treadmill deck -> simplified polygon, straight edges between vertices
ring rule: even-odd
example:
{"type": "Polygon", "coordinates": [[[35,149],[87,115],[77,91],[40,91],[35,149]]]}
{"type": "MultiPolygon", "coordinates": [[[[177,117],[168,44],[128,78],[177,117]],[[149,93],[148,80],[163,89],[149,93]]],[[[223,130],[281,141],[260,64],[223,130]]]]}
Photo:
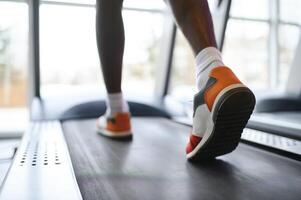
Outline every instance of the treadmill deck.
{"type": "Polygon", "coordinates": [[[175,199],[179,200],[184,199],[255,199],[301,199],[301,163],[263,150],[261,150],[241,143],[236,150],[230,154],[219,157],[212,161],[204,163],[192,163],[185,160],[185,148],[189,133],[191,128],[162,118],[140,118],[133,118],[133,141],[116,141],[96,134],[96,119],[67,121],[63,123],[63,127],[77,181],[84,200],[106,199],[125,200],[142,199],[146,200],[175,199]]]}

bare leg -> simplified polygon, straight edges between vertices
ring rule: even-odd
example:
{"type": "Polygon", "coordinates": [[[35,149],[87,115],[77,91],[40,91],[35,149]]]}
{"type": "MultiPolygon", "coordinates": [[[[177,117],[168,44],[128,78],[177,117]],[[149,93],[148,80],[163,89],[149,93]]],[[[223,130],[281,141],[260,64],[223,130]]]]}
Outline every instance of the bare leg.
{"type": "Polygon", "coordinates": [[[103,75],[106,87],[108,93],[117,93],[121,92],[122,63],[124,50],[124,29],[122,17],[122,6],[123,0],[97,0],[96,3],[97,12],[96,17],[97,44],[101,63],[103,75]]]}
{"type": "Polygon", "coordinates": [[[129,110],[127,102],[123,99],[123,95],[121,91],[122,65],[123,61],[124,45],[125,36],[124,35],[124,29],[122,15],[122,6],[123,0],[97,0],[96,6],[97,8],[96,21],[97,43],[102,69],[104,79],[107,91],[107,99],[106,103],[107,109],[106,114],[98,118],[97,123],[97,130],[99,133],[108,137],[117,138],[131,137],[132,133],[131,130],[129,110]]]}
{"type": "Polygon", "coordinates": [[[214,32],[212,19],[209,8],[207,0],[164,0],[170,7],[172,11],[177,24],[182,31],[194,51],[195,55],[205,48],[210,46],[215,47],[217,46],[216,43],[214,32]]]}
{"type": "Polygon", "coordinates": [[[182,31],[189,43],[196,57],[196,77],[197,87],[199,91],[206,84],[210,71],[215,67],[224,65],[222,61],[221,55],[217,47],[214,31],[212,19],[209,7],[207,0],[165,0],[165,1],[172,11],[176,22],[178,26],[182,31]]]}

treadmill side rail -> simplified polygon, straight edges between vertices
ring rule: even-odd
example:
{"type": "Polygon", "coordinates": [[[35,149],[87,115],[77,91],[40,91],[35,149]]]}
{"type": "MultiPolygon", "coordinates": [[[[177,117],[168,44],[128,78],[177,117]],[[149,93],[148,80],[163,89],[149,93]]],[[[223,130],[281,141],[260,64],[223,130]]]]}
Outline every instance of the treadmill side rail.
{"type": "Polygon", "coordinates": [[[82,200],[82,198],[74,173],[66,142],[63,135],[61,126],[58,121],[48,121],[44,122],[33,122],[28,130],[23,137],[22,142],[15,157],[11,167],[1,188],[0,199],[3,200],[60,200],[82,200]]]}

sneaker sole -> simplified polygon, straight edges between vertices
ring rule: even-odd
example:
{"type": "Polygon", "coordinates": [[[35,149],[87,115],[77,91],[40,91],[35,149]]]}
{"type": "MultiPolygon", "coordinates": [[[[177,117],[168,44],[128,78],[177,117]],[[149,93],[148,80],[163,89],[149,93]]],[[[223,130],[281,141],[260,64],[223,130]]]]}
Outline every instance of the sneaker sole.
{"type": "Polygon", "coordinates": [[[231,152],[237,147],[241,137],[241,134],[247,123],[253,111],[256,102],[255,97],[251,90],[246,87],[238,87],[230,90],[223,94],[217,101],[216,105],[214,106],[212,118],[213,124],[211,130],[213,130],[205,142],[200,142],[191,153],[187,154],[187,158],[190,160],[202,160],[211,159],[231,152]]]}
{"type": "Polygon", "coordinates": [[[128,138],[132,138],[132,132],[130,131],[124,131],[116,132],[110,131],[105,129],[97,128],[97,133],[103,136],[111,138],[120,139],[128,138]]]}

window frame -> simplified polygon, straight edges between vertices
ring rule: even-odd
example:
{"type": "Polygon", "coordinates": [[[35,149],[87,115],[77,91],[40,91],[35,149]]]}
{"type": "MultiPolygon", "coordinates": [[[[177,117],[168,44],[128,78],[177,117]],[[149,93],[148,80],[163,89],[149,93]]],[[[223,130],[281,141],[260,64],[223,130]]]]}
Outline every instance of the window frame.
{"type": "MultiPolygon", "coordinates": [[[[40,14],[40,5],[44,4],[49,5],[69,6],[84,7],[94,8],[96,6],[93,4],[77,3],[57,1],[37,0],[0,0],[0,1],[17,2],[28,3],[29,25],[29,55],[28,78],[29,82],[28,89],[28,98],[29,106],[30,108],[32,103],[36,98],[42,100],[40,88],[41,87],[40,78],[40,32],[39,28],[40,14]]],[[[168,80],[169,62],[167,61],[166,66],[159,68],[163,72],[157,74],[164,74],[167,76],[161,77],[154,77],[157,79],[161,79],[162,81],[155,80],[159,85],[154,86],[157,88],[160,88],[160,96],[165,93],[168,80]]],[[[125,10],[144,12],[159,13],[163,13],[167,11],[160,9],[155,9],[151,8],[149,9],[143,8],[127,7],[122,8],[125,10]]],[[[172,27],[172,29],[167,29],[168,33],[162,33],[165,35],[171,35],[171,42],[168,46],[169,51],[164,52],[165,58],[161,57],[160,59],[170,59],[171,53],[173,48],[172,44],[174,39],[174,34],[170,34],[170,31],[174,31],[172,27]]]]}

